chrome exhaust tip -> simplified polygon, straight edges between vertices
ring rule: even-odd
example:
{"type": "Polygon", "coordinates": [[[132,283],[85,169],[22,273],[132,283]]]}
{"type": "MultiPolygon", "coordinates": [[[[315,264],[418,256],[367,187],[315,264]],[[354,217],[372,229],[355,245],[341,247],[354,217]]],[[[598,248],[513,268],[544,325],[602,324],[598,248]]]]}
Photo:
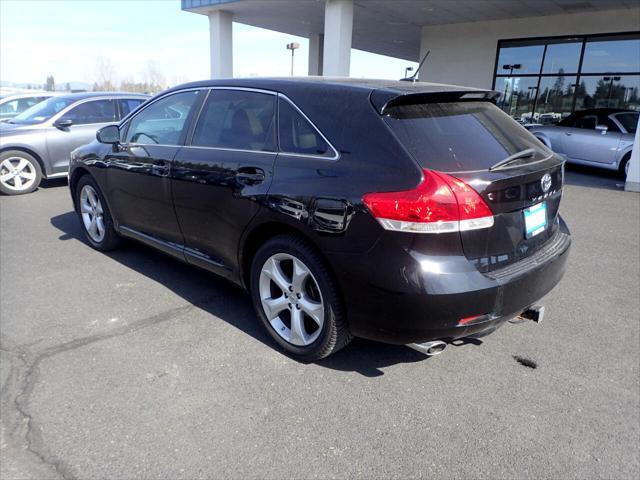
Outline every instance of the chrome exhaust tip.
{"type": "Polygon", "coordinates": [[[529,320],[533,321],[538,324],[542,323],[544,317],[545,311],[544,306],[531,306],[517,317],[517,319],[522,320],[529,320]]]}
{"type": "Polygon", "coordinates": [[[415,343],[407,344],[408,347],[411,348],[428,356],[434,356],[440,354],[444,351],[447,346],[445,342],[438,340],[421,343],[415,343]]]}

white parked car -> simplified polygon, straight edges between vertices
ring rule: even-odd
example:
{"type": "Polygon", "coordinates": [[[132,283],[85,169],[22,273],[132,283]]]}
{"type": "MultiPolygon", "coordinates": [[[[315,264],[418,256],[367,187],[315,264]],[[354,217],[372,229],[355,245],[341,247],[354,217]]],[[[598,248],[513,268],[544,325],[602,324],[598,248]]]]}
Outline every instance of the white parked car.
{"type": "Polygon", "coordinates": [[[6,121],[16,116],[31,107],[53,96],[61,94],[56,92],[34,91],[35,92],[13,94],[3,95],[0,99],[0,122],[6,121]]]}

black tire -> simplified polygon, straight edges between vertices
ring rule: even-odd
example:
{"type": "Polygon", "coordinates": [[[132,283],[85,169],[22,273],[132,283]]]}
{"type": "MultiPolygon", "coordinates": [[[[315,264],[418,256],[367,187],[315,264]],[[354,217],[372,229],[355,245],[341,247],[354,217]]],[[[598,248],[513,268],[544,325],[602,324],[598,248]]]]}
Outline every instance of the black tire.
{"type": "MultiPolygon", "coordinates": [[[[37,189],[42,179],[42,170],[38,161],[31,155],[25,152],[17,150],[10,150],[0,153],[0,176],[10,173],[6,168],[2,166],[4,161],[9,160],[13,165],[22,160],[28,162],[25,173],[36,176],[33,180],[29,179],[29,183],[28,187],[22,188],[16,188],[14,179],[8,180],[4,182],[0,180],[0,192],[6,195],[17,195],[30,193],[37,189]]],[[[21,176],[19,180],[22,185],[23,178],[21,176]]]]}
{"type": "Polygon", "coordinates": [[[117,233],[114,227],[113,220],[106,201],[103,194],[94,179],[89,175],[84,175],[78,180],[75,190],[75,197],[76,211],[86,242],[95,249],[101,251],[109,251],[117,248],[122,244],[122,239],[117,233]],[[102,239],[98,241],[91,236],[85,225],[81,211],[81,192],[85,186],[90,186],[96,193],[99,199],[102,209],[102,219],[104,226],[104,234],[102,239]]]}
{"type": "Polygon", "coordinates": [[[620,162],[618,171],[620,175],[624,178],[626,178],[626,173],[625,171],[628,164],[629,163],[631,154],[629,153],[625,155],[625,156],[620,162]]]}
{"type": "Polygon", "coordinates": [[[256,313],[271,336],[282,350],[294,358],[304,362],[312,362],[328,356],[346,346],[353,337],[349,331],[337,285],[325,263],[316,250],[300,237],[292,234],[286,234],[271,238],[258,249],[252,261],[250,273],[250,291],[256,313]],[[311,273],[318,286],[324,306],[324,321],[316,340],[306,346],[296,346],[282,338],[275,330],[267,318],[262,305],[259,288],[259,281],[263,266],[268,259],[279,253],[283,253],[291,255],[302,261],[311,273]]]}

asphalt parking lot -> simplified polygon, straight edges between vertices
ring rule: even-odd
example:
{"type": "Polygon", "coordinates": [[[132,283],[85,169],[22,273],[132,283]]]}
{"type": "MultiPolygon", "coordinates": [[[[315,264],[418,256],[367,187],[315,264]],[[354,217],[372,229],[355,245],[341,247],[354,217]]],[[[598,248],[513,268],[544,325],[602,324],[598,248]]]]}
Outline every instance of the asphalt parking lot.
{"type": "Polygon", "coordinates": [[[617,189],[618,178],[593,170],[571,169],[561,210],[575,236],[568,272],[559,287],[546,297],[547,316],[544,324],[507,325],[480,343],[449,347],[444,354],[428,359],[409,348],[359,341],[319,364],[301,365],[278,352],[255,318],[247,295],[226,282],[135,244],[108,255],[93,251],[83,242],[64,181],[50,183],[29,196],[0,197],[1,397],[2,428],[0,478],[28,478],[407,478],[430,477],[483,478],[545,477],[558,478],[636,478],[640,471],[640,196],[617,189]]]}

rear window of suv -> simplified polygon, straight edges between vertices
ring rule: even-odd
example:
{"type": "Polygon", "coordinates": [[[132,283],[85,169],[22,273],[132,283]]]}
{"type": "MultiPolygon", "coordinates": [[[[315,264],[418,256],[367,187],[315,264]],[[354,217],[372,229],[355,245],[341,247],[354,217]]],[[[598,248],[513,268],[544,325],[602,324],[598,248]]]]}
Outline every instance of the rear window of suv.
{"type": "Polygon", "coordinates": [[[540,151],[544,148],[535,137],[491,102],[474,102],[426,103],[395,106],[385,109],[384,118],[399,140],[422,167],[447,172],[485,170],[508,157],[529,148],[540,151]]]}

